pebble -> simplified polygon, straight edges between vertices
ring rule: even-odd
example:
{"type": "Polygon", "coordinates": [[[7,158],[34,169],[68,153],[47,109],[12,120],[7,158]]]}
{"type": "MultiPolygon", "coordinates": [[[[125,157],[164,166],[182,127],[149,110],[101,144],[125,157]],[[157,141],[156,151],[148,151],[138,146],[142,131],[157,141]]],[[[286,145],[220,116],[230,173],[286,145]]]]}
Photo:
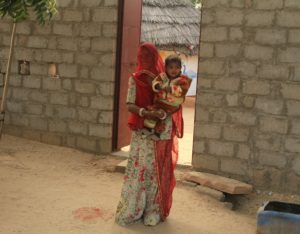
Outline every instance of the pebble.
{"type": "Polygon", "coordinates": [[[223,207],[227,208],[228,209],[233,210],[233,203],[229,202],[222,202],[223,207]]]}

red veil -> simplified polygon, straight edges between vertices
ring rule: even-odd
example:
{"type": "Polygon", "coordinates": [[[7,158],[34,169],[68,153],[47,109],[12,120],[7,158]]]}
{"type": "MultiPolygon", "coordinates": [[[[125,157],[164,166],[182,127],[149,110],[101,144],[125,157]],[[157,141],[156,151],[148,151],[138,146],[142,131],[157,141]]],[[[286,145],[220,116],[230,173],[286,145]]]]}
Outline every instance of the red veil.
{"type": "Polygon", "coordinates": [[[163,221],[169,214],[172,204],[172,193],[176,183],[174,172],[177,163],[178,157],[178,138],[183,137],[183,128],[182,107],[177,112],[173,114],[172,118],[173,124],[172,135],[170,140],[161,140],[155,142],[155,150],[158,184],[158,197],[160,205],[161,217],[163,221]]]}
{"type": "MultiPolygon", "coordinates": [[[[172,203],[172,193],[176,183],[174,172],[178,157],[178,142],[177,137],[181,138],[183,135],[183,126],[182,109],[181,109],[172,115],[173,127],[172,135],[170,140],[161,140],[155,142],[155,154],[156,170],[158,185],[158,189],[157,198],[160,205],[161,219],[164,220],[169,214],[172,203]]],[[[138,54],[138,66],[136,71],[133,75],[136,85],[136,105],[145,108],[148,106],[153,104],[154,96],[154,92],[152,91],[152,87],[147,81],[147,76],[153,78],[164,71],[164,64],[160,56],[158,51],[154,45],[150,43],[144,43],[139,47],[138,54]],[[146,62],[142,52],[146,50],[148,51],[146,62]]],[[[143,120],[145,120],[137,114],[131,113],[128,120],[129,127],[133,130],[144,128],[143,120]]]]}

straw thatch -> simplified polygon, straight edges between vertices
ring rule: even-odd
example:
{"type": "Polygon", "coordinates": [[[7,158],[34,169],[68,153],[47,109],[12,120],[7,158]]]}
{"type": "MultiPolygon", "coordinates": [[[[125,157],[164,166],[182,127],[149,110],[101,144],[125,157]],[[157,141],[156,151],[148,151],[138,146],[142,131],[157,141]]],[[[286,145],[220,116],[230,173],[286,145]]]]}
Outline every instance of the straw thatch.
{"type": "Polygon", "coordinates": [[[171,50],[175,50],[186,53],[192,53],[196,51],[199,43],[200,25],[200,11],[194,8],[191,2],[187,0],[143,0],[142,21],[142,30],[141,41],[149,41],[157,45],[158,47],[171,50]]]}

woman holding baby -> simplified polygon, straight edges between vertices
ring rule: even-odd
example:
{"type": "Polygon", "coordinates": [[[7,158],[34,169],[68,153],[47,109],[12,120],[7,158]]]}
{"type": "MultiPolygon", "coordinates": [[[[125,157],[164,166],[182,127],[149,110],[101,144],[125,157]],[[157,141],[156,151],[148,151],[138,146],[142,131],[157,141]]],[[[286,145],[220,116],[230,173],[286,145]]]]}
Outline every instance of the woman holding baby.
{"type": "Polygon", "coordinates": [[[138,66],[135,73],[130,78],[127,99],[127,106],[130,113],[128,124],[132,131],[132,136],[128,161],[120,200],[116,214],[116,222],[121,225],[126,225],[142,221],[146,225],[152,226],[157,225],[160,221],[164,221],[169,214],[172,204],[172,193],[176,183],[174,172],[178,157],[178,142],[177,137],[181,138],[183,134],[183,122],[181,105],[183,101],[190,84],[190,79],[181,75],[181,61],[174,58],[172,63],[164,64],[155,46],[150,43],[144,43],[139,47],[138,54],[138,66]],[[179,82],[174,82],[176,78],[181,78],[179,82]]]}

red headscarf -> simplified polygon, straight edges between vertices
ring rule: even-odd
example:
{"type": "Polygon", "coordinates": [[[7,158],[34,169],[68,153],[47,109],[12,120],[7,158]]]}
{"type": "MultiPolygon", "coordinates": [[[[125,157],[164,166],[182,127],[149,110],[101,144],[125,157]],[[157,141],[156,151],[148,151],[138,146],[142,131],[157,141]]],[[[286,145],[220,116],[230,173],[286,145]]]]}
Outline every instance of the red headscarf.
{"type": "MultiPolygon", "coordinates": [[[[137,58],[138,64],[136,71],[133,75],[136,85],[136,105],[140,107],[146,108],[148,106],[153,104],[154,97],[154,93],[153,93],[151,84],[147,81],[147,77],[155,78],[159,74],[164,71],[164,64],[162,59],[156,47],[152,44],[148,42],[144,42],[146,43],[141,44],[138,50],[137,58]]],[[[140,129],[144,127],[143,120],[138,114],[130,113],[128,121],[129,127],[133,130],[140,129]]]]}
{"type": "Polygon", "coordinates": [[[137,56],[138,62],[138,66],[136,71],[137,73],[143,70],[147,70],[154,74],[155,75],[157,75],[164,71],[164,63],[157,49],[152,43],[146,42],[142,44],[141,44],[138,50],[138,54],[137,56]],[[143,55],[145,55],[145,52],[147,56],[150,56],[147,59],[148,65],[146,62],[143,55]]]}

